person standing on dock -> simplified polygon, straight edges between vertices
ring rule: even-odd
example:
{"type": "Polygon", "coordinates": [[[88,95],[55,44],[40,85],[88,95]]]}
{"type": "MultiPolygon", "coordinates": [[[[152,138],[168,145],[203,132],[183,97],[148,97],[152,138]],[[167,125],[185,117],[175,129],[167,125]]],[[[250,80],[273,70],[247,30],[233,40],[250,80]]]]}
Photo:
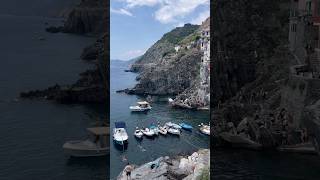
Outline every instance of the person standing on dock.
{"type": "Polygon", "coordinates": [[[127,180],[129,180],[129,177],[131,180],[131,173],[133,169],[133,168],[130,164],[129,162],[128,162],[125,168],[124,169],[124,170],[126,174],[127,180]]]}

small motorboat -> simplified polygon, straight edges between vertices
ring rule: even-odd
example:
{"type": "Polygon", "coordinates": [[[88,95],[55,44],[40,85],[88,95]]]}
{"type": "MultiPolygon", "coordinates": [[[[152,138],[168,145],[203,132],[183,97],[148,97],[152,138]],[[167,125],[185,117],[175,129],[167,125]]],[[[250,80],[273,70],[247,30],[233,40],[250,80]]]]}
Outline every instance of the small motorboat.
{"type": "Polygon", "coordinates": [[[134,133],[134,136],[140,139],[142,138],[144,134],[143,133],[140,129],[139,130],[137,126],[136,129],[134,133]]]}
{"type": "Polygon", "coordinates": [[[147,136],[148,137],[153,137],[155,135],[154,131],[149,129],[150,128],[146,128],[141,130],[143,134],[147,136]]]}
{"type": "Polygon", "coordinates": [[[94,127],[90,128],[86,128],[89,133],[89,138],[85,140],[81,141],[82,140],[73,141],[69,141],[65,143],[64,142],[63,149],[65,154],[74,157],[87,157],[100,156],[104,156],[108,155],[109,149],[109,139],[110,135],[109,131],[109,127],[94,127]]]}
{"type": "Polygon", "coordinates": [[[174,128],[175,127],[171,127],[166,131],[169,133],[175,135],[180,135],[181,133],[180,129],[174,128]]]}
{"type": "Polygon", "coordinates": [[[120,145],[123,145],[128,142],[128,135],[125,128],[126,128],[126,126],[125,122],[115,122],[115,128],[113,130],[113,138],[114,142],[120,145]]]}
{"type": "Polygon", "coordinates": [[[185,123],[181,123],[178,125],[182,127],[182,129],[183,129],[191,131],[193,127],[190,125],[185,123]]]}
{"type": "Polygon", "coordinates": [[[144,101],[140,101],[139,103],[138,101],[136,106],[130,106],[129,109],[134,112],[142,112],[147,111],[152,109],[152,108],[148,102],[144,101]]]}
{"type": "Polygon", "coordinates": [[[198,126],[200,127],[200,132],[206,135],[210,135],[210,125],[206,125],[202,123],[198,126]]]}
{"type": "Polygon", "coordinates": [[[172,98],[168,98],[168,101],[170,104],[173,103],[174,100],[172,98]]]}
{"type": "Polygon", "coordinates": [[[159,133],[163,135],[166,135],[167,133],[167,128],[165,127],[161,127],[163,126],[158,125],[159,133]]]}
{"type": "Polygon", "coordinates": [[[158,135],[159,133],[159,128],[157,126],[153,125],[151,125],[150,128],[150,130],[154,132],[154,135],[158,135]]]}
{"type": "Polygon", "coordinates": [[[176,129],[181,129],[182,127],[177,124],[170,122],[165,123],[166,126],[170,128],[172,127],[176,129]]]}

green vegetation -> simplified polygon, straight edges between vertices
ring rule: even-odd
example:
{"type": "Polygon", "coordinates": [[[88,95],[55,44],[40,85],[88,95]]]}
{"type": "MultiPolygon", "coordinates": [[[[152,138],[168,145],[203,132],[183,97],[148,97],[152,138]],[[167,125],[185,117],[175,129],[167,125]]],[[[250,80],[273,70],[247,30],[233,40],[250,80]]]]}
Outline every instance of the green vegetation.
{"type": "Polygon", "coordinates": [[[198,25],[185,24],[183,27],[178,27],[168,33],[167,33],[162,37],[161,41],[167,41],[174,44],[177,44],[181,41],[186,37],[191,34],[195,32],[199,27],[198,25]]]}
{"type": "Polygon", "coordinates": [[[204,168],[200,177],[200,180],[209,180],[210,178],[209,168],[207,167],[205,168],[204,168]]]}

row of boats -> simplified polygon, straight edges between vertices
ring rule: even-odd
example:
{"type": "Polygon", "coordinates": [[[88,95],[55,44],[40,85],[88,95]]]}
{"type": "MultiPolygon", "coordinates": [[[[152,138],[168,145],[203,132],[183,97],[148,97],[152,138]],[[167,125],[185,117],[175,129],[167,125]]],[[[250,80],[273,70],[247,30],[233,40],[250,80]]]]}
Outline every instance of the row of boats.
{"type": "MultiPolygon", "coordinates": [[[[159,134],[164,135],[171,134],[180,136],[181,134],[181,130],[183,129],[188,131],[192,131],[193,127],[190,125],[186,123],[182,123],[178,124],[170,122],[166,122],[163,126],[159,125],[156,125],[152,124],[149,128],[145,128],[139,129],[137,126],[135,131],[134,132],[134,136],[139,139],[143,138],[143,136],[150,137],[158,136],[159,134]]],[[[115,127],[113,131],[113,139],[116,144],[123,145],[127,143],[129,137],[126,131],[126,127],[125,122],[115,122],[115,127]]],[[[201,123],[199,127],[200,132],[206,135],[210,135],[210,124],[208,125],[201,123]]]]}

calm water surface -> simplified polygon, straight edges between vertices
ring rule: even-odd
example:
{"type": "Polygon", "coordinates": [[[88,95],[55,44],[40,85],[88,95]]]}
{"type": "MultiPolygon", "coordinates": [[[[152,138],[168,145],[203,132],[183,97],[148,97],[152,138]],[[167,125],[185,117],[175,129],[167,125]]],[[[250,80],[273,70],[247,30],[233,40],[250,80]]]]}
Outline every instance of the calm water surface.
{"type": "Polygon", "coordinates": [[[0,15],[0,119],[0,179],[16,180],[23,179],[55,179],[64,180],[75,179],[80,180],[97,179],[104,179],[108,176],[107,165],[109,160],[105,158],[91,159],[70,159],[64,156],[61,145],[67,140],[80,139],[86,136],[85,127],[94,126],[96,122],[105,118],[104,107],[91,105],[63,105],[51,102],[36,100],[20,100],[16,99],[21,91],[45,88],[56,83],[63,84],[69,84],[76,81],[79,73],[87,69],[88,65],[82,62],[79,57],[84,47],[94,42],[93,38],[84,37],[68,34],[50,34],[45,32],[45,22],[52,24],[62,23],[60,19],[49,19],[38,17],[22,17],[6,15],[0,15]],[[43,37],[47,40],[40,41],[39,37],[43,37]]]}
{"type": "Polygon", "coordinates": [[[310,155],[292,154],[276,152],[262,152],[246,150],[234,149],[216,149],[212,150],[211,157],[214,163],[213,168],[213,178],[221,180],[231,179],[250,180],[320,180],[320,160],[319,156],[310,155]]]}
{"type": "Polygon", "coordinates": [[[111,154],[110,159],[112,171],[110,173],[110,178],[115,178],[123,169],[127,162],[122,160],[127,159],[130,163],[140,165],[153,160],[161,156],[171,156],[193,152],[201,148],[209,148],[210,142],[210,137],[203,135],[197,130],[197,125],[202,122],[209,122],[209,112],[202,112],[183,110],[173,109],[168,106],[167,102],[156,102],[152,103],[153,109],[146,114],[144,113],[131,113],[129,110],[129,106],[135,104],[140,99],[144,99],[143,97],[139,97],[134,95],[118,94],[114,91],[121,89],[132,87],[136,84],[135,78],[137,74],[125,72],[123,71],[128,67],[111,62],[111,86],[110,90],[111,98],[111,128],[114,128],[114,121],[125,121],[127,125],[127,130],[129,137],[129,143],[127,149],[124,150],[111,143],[111,154]],[[158,121],[163,124],[166,122],[170,121],[179,123],[183,121],[193,125],[195,129],[191,132],[183,131],[183,132],[180,138],[168,134],[166,138],[160,135],[157,138],[151,139],[144,137],[142,141],[136,140],[133,134],[136,127],[147,127],[158,121]]]}

